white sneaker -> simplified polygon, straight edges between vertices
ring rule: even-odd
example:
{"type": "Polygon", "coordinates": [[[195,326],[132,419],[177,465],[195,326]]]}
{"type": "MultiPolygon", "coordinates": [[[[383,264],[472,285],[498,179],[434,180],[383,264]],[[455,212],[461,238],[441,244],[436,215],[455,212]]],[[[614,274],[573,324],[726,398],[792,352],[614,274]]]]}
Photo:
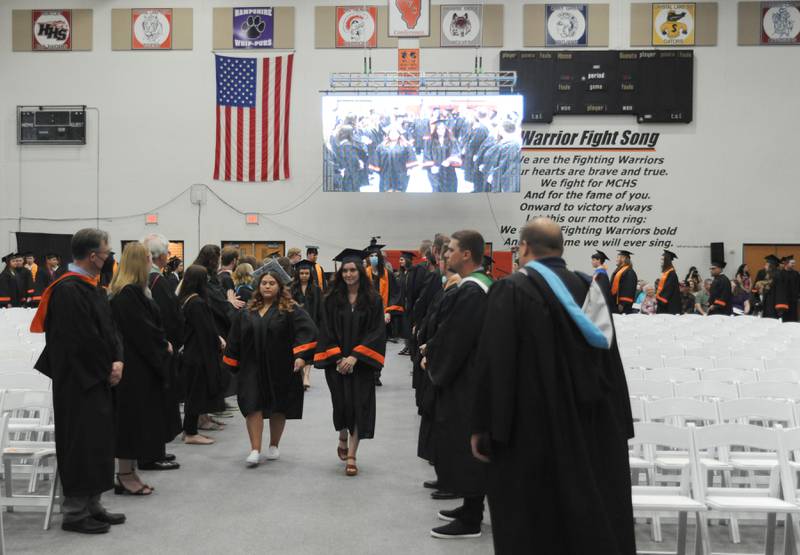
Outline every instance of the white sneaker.
{"type": "Polygon", "coordinates": [[[260,462],[261,457],[259,452],[255,450],[252,450],[246,459],[246,465],[251,468],[257,466],[260,462]]]}
{"type": "Polygon", "coordinates": [[[265,458],[268,460],[277,460],[280,458],[280,454],[279,450],[277,446],[269,446],[267,453],[265,458]]]}

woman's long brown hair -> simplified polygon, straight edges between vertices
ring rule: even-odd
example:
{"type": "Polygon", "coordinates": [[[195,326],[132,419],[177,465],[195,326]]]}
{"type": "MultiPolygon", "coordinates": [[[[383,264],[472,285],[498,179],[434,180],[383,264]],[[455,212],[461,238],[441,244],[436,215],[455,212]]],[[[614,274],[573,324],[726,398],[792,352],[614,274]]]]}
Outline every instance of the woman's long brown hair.
{"type": "Polygon", "coordinates": [[[260,310],[266,305],[266,301],[260,290],[261,283],[266,276],[270,276],[278,282],[279,289],[277,297],[278,301],[278,309],[282,312],[293,312],[296,302],[292,299],[291,294],[288,289],[283,283],[276,272],[266,272],[260,276],[255,284],[255,290],[252,297],[247,306],[247,309],[252,312],[256,312],[260,310]]]}

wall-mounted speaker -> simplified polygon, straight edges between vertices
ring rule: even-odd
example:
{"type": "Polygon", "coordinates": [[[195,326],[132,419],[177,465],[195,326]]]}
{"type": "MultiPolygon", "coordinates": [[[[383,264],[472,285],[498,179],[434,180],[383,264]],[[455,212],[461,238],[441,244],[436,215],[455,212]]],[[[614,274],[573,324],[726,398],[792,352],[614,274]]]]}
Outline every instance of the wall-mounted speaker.
{"type": "Polygon", "coordinates": [[[711,261],[725,261],[724,242],[711,242],[710,245],[711,261]]]}

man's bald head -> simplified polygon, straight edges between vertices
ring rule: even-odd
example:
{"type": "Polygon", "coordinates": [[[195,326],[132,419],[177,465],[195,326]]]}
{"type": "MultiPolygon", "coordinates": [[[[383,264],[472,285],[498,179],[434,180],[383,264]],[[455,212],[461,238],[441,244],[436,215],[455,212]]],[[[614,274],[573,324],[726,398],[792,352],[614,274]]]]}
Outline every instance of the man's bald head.
{"type": "Polygon", "coordinates": [[[524,241],[531,254],[534,258],[541,258],[551,256],[562,256],[564,250],[563,243],[563,236],[561,228],[556,222],[549,218],[545,217],[537,217],[528,222],[523,228],[521,232],[521,241],[524,241]]]}

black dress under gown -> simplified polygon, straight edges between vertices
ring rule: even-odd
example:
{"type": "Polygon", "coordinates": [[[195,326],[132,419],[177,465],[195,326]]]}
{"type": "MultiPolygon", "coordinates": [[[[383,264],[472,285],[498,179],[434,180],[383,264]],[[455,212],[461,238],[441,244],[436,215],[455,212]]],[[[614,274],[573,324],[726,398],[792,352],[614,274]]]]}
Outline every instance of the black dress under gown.
{"type": "Polygon", "coordinates": [[[262,317],[257,311],[243,310],[235,317],[230,331],[223,361],[237,375],[238,405],[244,416],[260,411],[266,419],[273,413],[284,414],[287,419],[302,419],[304,391],[301,372],[294,372],[294,360],[299,357],[311,363],[316,345],[317,328],[306,311],[298,306],[292,312],[283,312],[273,304],[262,317]]]}
{"type": "Polygon", "coordinates": [[[315,366],[324,369],[333,404],[333,423],[337,432],[346,429],[352,433],[357,430],[359,439],[370,439],[374,437],[376,410],[375,372],[383,368],[386,343],[383,302],[377,294],[370,294],[369,299],[358,299],[356,305],[341,304],[335,296],[328,296],[323,304],[319,338],[314,358],[315,366]],[[336,362],[349,355],[358,359],[351,374],[343,375],[336,370],[336,362]]]}

